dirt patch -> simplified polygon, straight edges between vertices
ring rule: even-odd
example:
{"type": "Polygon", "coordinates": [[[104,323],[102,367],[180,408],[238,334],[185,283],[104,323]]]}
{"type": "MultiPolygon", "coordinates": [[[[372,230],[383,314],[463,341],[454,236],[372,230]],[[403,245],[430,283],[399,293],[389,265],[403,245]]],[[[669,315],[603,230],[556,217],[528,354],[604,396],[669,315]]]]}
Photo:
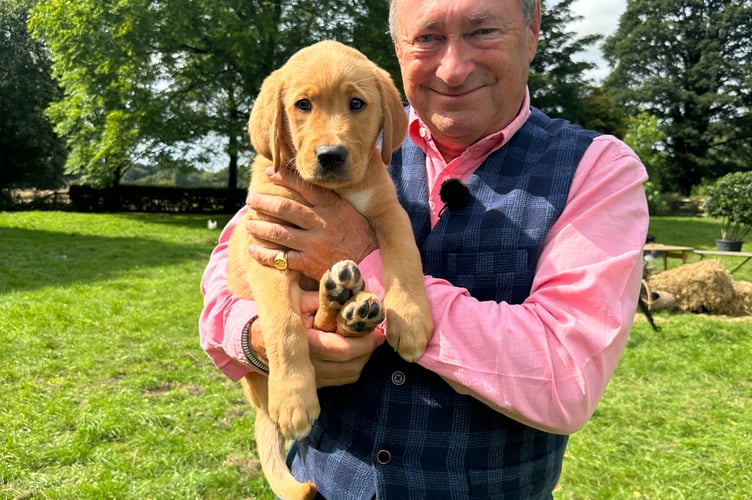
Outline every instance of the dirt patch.
{"type": "Polygon", "coordinates": [[[262,474],[261,464],[259,460],[251,457],[246,457],[236,454],[229,454],[226,458],[224,465],[229,467],[233,467],[237,468],[243,481],[248,481],[254,479],[262,474]]]}

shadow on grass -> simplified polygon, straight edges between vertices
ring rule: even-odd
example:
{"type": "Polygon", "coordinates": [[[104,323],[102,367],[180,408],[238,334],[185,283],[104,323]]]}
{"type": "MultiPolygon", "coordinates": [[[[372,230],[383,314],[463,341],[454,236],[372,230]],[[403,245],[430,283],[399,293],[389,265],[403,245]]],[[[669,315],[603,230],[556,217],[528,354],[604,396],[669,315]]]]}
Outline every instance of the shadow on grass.
{"type": "Polygon", "coordinates": [[[13,291],[32,290],[48,286],[62,286],[111,279],[129,271],[173,265],[189,261],[206,262],[211,249],[198,244],[182,243],[168,243],[137,237],[109,237],[16,228],[0,228],[0,294],[13,291]]]}

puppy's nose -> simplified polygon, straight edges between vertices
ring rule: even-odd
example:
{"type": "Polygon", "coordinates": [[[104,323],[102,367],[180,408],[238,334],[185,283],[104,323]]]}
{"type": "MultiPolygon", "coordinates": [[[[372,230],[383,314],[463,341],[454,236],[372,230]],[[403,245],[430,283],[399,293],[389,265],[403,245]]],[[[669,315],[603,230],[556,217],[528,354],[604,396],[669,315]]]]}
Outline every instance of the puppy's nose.
{"type": "Polygon", "coordinates": [[[317,159],[322,168],[327,169],[335,169],[343,166],[347,159],[347,149],[343,146],[321,146],[316,149],[317,159]]]}

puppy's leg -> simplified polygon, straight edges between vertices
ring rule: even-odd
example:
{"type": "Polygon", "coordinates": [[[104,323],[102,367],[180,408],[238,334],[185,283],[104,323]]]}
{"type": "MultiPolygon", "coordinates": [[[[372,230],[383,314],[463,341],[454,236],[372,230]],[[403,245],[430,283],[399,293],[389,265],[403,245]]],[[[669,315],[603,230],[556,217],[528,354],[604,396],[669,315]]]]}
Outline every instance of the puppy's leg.
{"type": "Polygon", "coordinates": [[[420,258],[417,250],[404,247],[399,243],[395,246],[384,244],[380,239],[380,245],[384,267],[383,277],[385,289],[384,305],[386,309],[387,323],[387,340],[403,359],[411,362],[416,360],[423,354],[433,332],[433,321],[429,304],[425,291],[420,258]]]}
{"type": "Polygon", "coordinates": [[[345,336],[361,336],[370,332],[384,320],[384,309],[381,302],[375,294],[363,291],[365,286],[359,269],[353,261],[346,260],[336,263],[321,279],[319,290],[320,307],[314,319],[316,328],[326,331],[335,331],[345,336]]]}
{"type": "Polygon", "coordinates": [[[262,266],[252,260],[254,283],[253,290],[258,310],[258,320],[263,331],[267,357],[269,361],[269,393],[268,412],[272,420],[277,423],[283,435],[290,438],[301,439],[308,434],[320,410],[316,390],[314,369],[310,359],[307,337],[300,314],[301,289],[299,285],[299,274],[292,271],[280,271],[262,266]]]}
{"type": "Polygon", "coordinates": [[[377,187],[377,192],[372,197],[372,204],[368,218],[376,234],[383,263],[383,281],[385,289],[384,305],[386,309],[387,341],[406,361],[415,361],[423,353],[432,335],[434,326],[430,306],[426,295],[420,255],[414,240],[409,218],[398,202],[395,188],[384,169],[375,169],[371,179],[371,185],[377,187]]]}
{"type": "Polygon", "coordinates": [[[315,486],[311,482],[300,483],[293,477],[288,468],[285,459],[285,441],[276,425],[272,420],[267,412],[268,406],[268,382],[266,376],[256,373],[249,373],[242,381],[244,394],[248,400],[256,408],[255,421],[255,434],[258,452],[264,474],[273,490],[280,498],[289,499],[309,499],[314,497],[316,492],[315,486]]]}

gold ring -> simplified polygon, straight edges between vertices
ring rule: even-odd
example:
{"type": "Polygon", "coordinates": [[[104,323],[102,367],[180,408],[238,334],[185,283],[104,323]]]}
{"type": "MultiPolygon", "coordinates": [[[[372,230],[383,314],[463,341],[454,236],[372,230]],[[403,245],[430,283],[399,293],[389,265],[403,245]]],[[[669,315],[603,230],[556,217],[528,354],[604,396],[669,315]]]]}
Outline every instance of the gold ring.
{"type": "Polygon", "coordinates": [[[277,253],[274,259],[273,264],[276,269],[282,271],[286,270],[288,266],[287,259],[288,252],[286,250],[282,250],[277,253]]]}

